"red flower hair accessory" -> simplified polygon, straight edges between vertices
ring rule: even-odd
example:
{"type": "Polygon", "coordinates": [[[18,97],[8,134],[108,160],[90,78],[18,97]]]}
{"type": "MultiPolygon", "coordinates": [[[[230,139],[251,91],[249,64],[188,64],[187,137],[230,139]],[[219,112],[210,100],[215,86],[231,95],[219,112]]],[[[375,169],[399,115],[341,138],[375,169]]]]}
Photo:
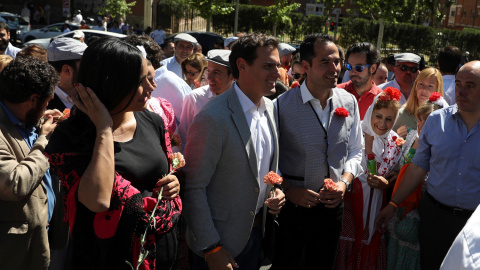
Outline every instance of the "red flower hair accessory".
{"type": "Polygon", "coordinates": [[[348,117],[349,113],[345,108],[341,107],[340,107],[336,109],[334,113],[335,113],[335,115],[345,118],[348,117]]]}
{"type": "Polygon", "coordinates": [[[391,100],[399,102],[401,98],[401,94],[399,90],[392,87],[387,87],[380,95],[380,97],[379,97],[381,101],[387,101],[391,100]]]}
{"type": "Polygon", "coordinates": [[[436,101],[440,98],[441,98],[441,94],[438,92],[433,92],[429,98],[429,99],[432,103],[436,101]]]}

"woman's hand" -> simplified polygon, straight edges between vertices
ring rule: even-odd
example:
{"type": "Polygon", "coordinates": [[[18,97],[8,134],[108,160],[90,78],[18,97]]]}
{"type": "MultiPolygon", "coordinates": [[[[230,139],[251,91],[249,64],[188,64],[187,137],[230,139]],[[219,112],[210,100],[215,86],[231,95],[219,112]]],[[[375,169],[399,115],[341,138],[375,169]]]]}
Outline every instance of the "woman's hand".
{"type": "Polygon", "coordinates": [[[380,232],[380,233],[384,233],[386,230],[387,225],[393,216],[395,212],[396,208],[390,204],[389,204],[381,210],[375,219],[374,223],[376,230],[380,232]]]}
{"type": "Polygon", "coordinates": [[[372,188],[380,189],[382,190],[388,187],[389,187],[389,181],[384,178],[385,177],[374,175],[368,175],[367,181],[369,186],[372,188]]]}
{"type": "Polygon", "coordinates": [[[163,185],[162,199],[172,199],[176,197],[179,194],[180,190],[180,184],[176,176],[174,175],[167,175],[167,176],[161,179],[157,182],[153,191],[154,196],[158,196],[158,195],[163,185]]]}
{"type": "Polygon", "coordinates": [[[76,82],[75,88],[79,95],[80,100],[76,97],[71,95],[70,97],[77,108],[89,116],[89,117],[96,127],[98,132],[99,132],[112,127],[113,123],[112,119],[108,110],[98,98],[94,92],[90,88],[86,88],[82,85],[76,82]]]}
{"type": "Polygon", "coordinates": [[[397,130],[397,134],[403,138],[407,138],[406,137],[408,133],[408,129],[406,125],[402,125],[404,126],[400,126],[397,130]]]}

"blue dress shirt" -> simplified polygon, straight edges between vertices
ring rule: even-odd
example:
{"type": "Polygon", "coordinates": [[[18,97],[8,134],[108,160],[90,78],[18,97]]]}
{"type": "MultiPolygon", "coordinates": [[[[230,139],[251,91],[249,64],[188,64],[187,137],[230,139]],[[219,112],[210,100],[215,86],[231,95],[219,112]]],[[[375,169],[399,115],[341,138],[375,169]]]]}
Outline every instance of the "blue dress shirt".
{"type": "MultiPolygon", "coordinates": [[[[38,137],[38,134],[34,131],[36,131],[36,127],[29,128],[25,126],[25,124],[16,118],[1,101],[0,104],[3,108],[7,115],[7,116],[19,132],[26,142],[30,149],[32,148],[34,144],[38,137]]],[[[43,178],[43,182],[45,186],[47,191],[48,205],[48,222],[50,222],[53,213],[55,202],[55,196],[54,191],[52,186],[52,182],[49,170],[47,170],[43,178]]]]}
{"type": "Polygon", "coordinates": [[[434,112],[428,117],[420,135],[419,142],[419,146],[412,162],[423,169],[430,172],[428,179],[426,183],[428,192],[437,200],[442,203],[449,206],[462,208],[471,210],[475,210],[480,203],[480,121],[468,133],[466,125],[461,118],[458,109],[457,104],[434,112]]]}

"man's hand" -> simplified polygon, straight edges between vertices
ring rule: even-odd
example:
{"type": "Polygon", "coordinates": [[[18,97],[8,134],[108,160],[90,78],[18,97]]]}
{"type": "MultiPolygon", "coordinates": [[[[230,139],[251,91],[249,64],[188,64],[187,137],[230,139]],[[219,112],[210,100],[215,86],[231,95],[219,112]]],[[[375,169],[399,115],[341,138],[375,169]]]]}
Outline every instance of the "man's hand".
{"type": "Polygon", "coordinates": [[[163,187],[162,198],[167,199],[172,199],[176,197],[179,193],[180,189],[180,185],[178,180],[176,176],[174,175],[167,175],[167,176],[163,178],[158,180],[153,191],[154,196],[158,196],[158,192],[160,192],[162,185],[163,187]]]}
{"type": "Polygon", "coordinates": [[[54,118],[54,120],[61,118],[63,115],[64,114],[57,109],[50,110],[52,109],[49,110],[46,110],[44,113],[43,117],[46,118],[50,115],[54,118]]]}
{"type": "Polygon", "coordinates": [[[309,189],[292,186],[288,189],[288,190],[286,195],[288,199],[292,201],[294,204],[307,208],[311,208],[312,206],[316,206],[318,203],[320,198],[319,194],[309,189]]]}
{"type": "Polygon", "coordinates": [[[272,192],[269,193],[269,198],[265,201],[265,205],[270,209],[269,212],[270,213],[275,215],[280,213],[281,209],[285,203],[285,195],[282,191],[281,189],[277,188],[275,190],[275,194],[272,192]]]}
{"type": "Polygon", "coordinates": [[[210,254],[206,257],[206,261],[210,270],[225,270],[223,269],[233,270],[233,268],[239,268],[238,264],[237,264],[232,256],[229,251],[227,251],[223,246],[220,250],[215,253],[210,254]]]}
{"type": "Polygon", "coordinates": [[[58,124],[53,122],[53,117],[51,116],[46,116],[48,117],[44,122],[42,126],[41,125],[40,135],[46,135],[48,139],[49,138],[53,132],[57,125],[58,124]]]}
{"type": "Polygon", "coordinates": [[[344,182],[340,181],[336,183],[337,189],[334,191],[321,190],[319,195],[320,197],[320,202],[324,204],[326,208],[334,208],[338,206],[343,200],[343,196],[344,196],[346,190],[346,186],[344,182]]]}
{"type": "Polygon", "coordinates": [[[383,234],[386,230],[386,226],[393,216],[395,212],[396,208],[389,204],[382,210],[381,210],[375,219],[375,226],[376,230],[383,234]]]}

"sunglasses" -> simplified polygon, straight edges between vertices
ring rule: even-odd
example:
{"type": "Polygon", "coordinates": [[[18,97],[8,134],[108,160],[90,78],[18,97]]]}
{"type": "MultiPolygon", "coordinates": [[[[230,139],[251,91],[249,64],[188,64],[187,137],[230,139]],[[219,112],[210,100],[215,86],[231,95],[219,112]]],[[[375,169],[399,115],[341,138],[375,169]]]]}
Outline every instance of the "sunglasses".
{"type": "Polygon", "coordinates": [[[189,71],[185,72],[186,74],[187,75],[192,76],[192,77],[197,75],[201,72],[200,71],[194,72],[196,73],[188,72],[189,71]]]}
{"type": "Polygon", "coordinates": [[[352,66],[352,65],[347,63],[346,66],[345,64],[347,70],[350,71],[354,68],[356,72],[363,72],[364,69],[370,66],[369,64],[368,66],[368,64],[364,66],[358,65],[352,66]]]}
{"type": "Polygon", "coordinates": [[[418,67],[409,67],[405,65],[401,65],[399,66],[395,66],[398,67],[404,72],[409,71],[412,73],[416,73],[419,69],[418,67]]]}
{"type": "Polygon", "coordinates": [[[304,74],[298,74],[300,73],[293,74],[292,72],[292,76],[293,78],[298,80],[299,79],[302,77],[304,77],[304,74]]]}

